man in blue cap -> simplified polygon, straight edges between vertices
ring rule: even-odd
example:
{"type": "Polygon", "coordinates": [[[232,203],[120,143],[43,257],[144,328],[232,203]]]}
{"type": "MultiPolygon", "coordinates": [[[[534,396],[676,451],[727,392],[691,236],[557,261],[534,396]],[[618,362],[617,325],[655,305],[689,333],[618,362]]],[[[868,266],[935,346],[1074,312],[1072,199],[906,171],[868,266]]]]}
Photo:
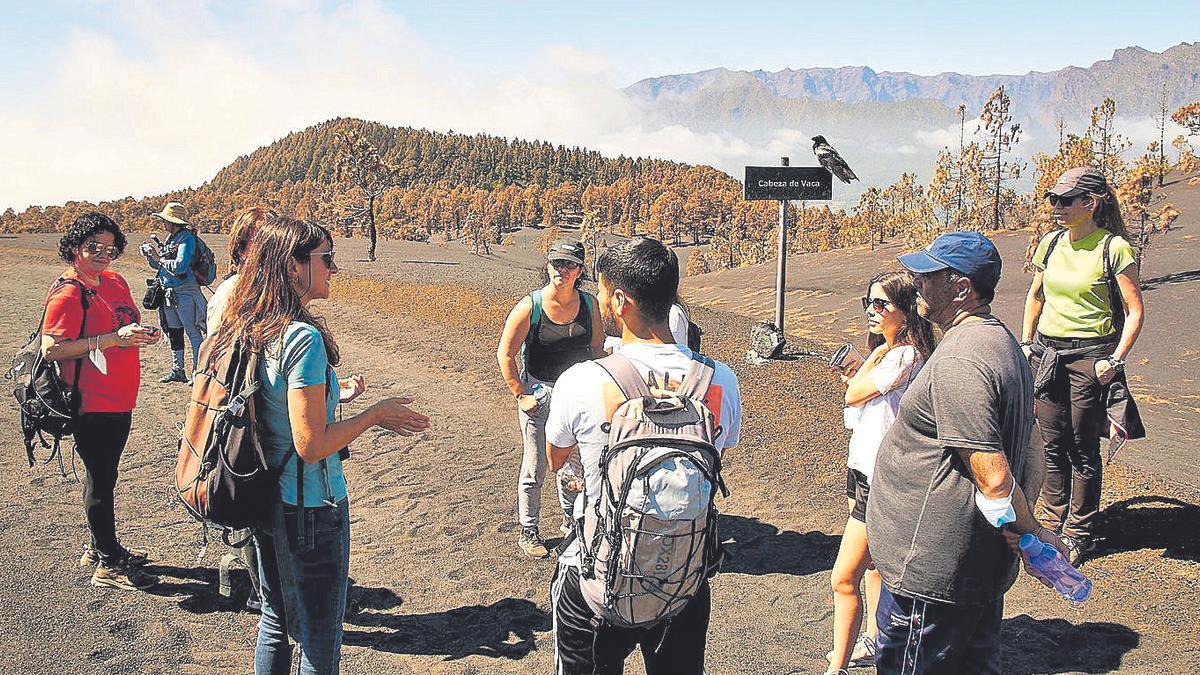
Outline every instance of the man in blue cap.
{"type": "Polygon", "coordinates": [[[872,558],[884,581],[877,614],[879,629],[877,671],[881,673],[1001,673],[1000,638],[1004,594],[1017,578],[1016,538],[1027,531],[1061,549],[1057,537],[1037,522],[1021,487],[1029,438],[1034,424],[1031,370],[1014,336],[989,312],[1003,264],[992,241],[977,232],[953,232],[942,235],[924,250],[900,256],[899,262],[915,275],[918,312],[944,330],[944,338],[902,398],[896,421],[880,446],[867,512],[867,526],[872,558]]]}

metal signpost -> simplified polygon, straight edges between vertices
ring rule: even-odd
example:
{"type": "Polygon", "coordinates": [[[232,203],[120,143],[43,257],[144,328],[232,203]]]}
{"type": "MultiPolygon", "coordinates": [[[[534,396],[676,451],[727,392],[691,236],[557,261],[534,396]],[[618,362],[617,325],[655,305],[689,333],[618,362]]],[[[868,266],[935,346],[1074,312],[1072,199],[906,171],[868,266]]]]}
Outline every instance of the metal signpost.
{"type": "Polygon", "coordinates": [[[789,157],[781,157],[781,167],[761,166],[745,166],[744,196],[745,200],[779,200],[778,260],[776,286],[775,324],[781,335],[784,329],[784,302],[786,263],[787,217],[787,202],[793,200],[816,201],[827,201],[832,199],[832,173],[823,167],[789,167],[789,157]]]}

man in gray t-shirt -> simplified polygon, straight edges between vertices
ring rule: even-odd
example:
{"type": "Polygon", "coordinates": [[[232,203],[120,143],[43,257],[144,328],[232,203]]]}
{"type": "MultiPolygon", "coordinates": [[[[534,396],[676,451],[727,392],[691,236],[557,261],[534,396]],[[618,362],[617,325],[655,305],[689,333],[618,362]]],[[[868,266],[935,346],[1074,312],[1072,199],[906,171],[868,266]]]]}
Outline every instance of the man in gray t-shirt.
{"type": "Polygon", "coordinates": [[[990,304],[1002,268],[993,243],[979,233],[954,232],[941,236],[925,250],[899,257],[900,263],[914,273],[920,313],[943,329],[946,335],[901,399],[897,419],[880,446],[866,515],[870,553],[885,583],[877,614],[879,633],[877,669],[881,673],[1000,673],[999,637],[1004,594],[1018,576],[1014,538],[1028,531],[1059,547],[1056,537],[1036,523],[1020,485],[1033,421],[1032,374],[1016,340],[1000,321],[990,315],[990,304]]]}

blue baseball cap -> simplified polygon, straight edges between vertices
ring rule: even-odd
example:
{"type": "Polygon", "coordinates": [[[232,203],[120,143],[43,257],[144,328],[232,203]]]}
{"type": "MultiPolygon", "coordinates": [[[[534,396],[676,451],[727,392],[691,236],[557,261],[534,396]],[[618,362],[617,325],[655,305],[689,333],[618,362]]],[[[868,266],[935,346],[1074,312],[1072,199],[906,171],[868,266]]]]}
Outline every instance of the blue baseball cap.
{"type": "Polygon", "coordinates": [[[1001,276],[1002,263],[1000,255],[991,240],[979,232],[951,232],[940,235],[924,249],[897,257],[900,264],[910,271],[916,273],[929,273],[949,268],[966,276],[977,286],[994,290],[1001,276]]]}

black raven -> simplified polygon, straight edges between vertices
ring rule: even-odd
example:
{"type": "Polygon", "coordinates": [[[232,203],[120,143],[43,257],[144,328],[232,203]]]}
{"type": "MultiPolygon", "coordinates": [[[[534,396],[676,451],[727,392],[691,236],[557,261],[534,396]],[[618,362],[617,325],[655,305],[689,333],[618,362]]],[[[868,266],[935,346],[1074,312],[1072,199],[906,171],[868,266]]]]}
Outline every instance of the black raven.
{"type": "Polygon", "coordinates": [[[857,177],[837,151],[830,145],[822,135],[813,136],[813,151],[821,165],[846,184],[850,184],[852,180],[858,180],[857,177]]]}

